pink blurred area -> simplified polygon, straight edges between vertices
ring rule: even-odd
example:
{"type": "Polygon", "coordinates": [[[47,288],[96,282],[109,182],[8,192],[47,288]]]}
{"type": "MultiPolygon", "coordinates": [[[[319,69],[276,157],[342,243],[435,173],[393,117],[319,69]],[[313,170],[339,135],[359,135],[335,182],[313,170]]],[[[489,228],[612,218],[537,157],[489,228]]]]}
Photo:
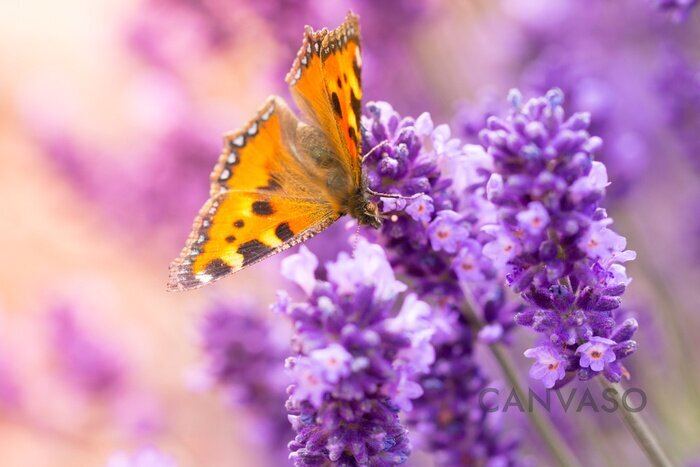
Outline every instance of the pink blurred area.
{"type": "MultiPolygon", "coordinates": [[[[280,11],[255,1],[109,0],[47,2],[29,0],[0,2],[0,244],[3,252],[0,273],[0,460],[2,467],[105,466],[112,453],[156,446],[177,461],[178,466],[265,465],[265,452],[250,441],[249,413],[226,405],[225,396],[211,388],[202,373],[201,311],[216,299],[267,307],[281,283],[278,258],[271,259],[206,288],[180,294],[165,292],[168,264],[176,257],[208,192],[209,174],[219,153],[222,134],[245,123],[271,92],[287,96],[284,76],[302,37],[302,24],[333,27],[341,22],[347,8],[342,2],[279,1],[280,11]]],[[[349,2],[367,11],[363,24],[365,99],[386,99],[407,116],[430,110],[437,124],[455,116],[459,131],[461,103],[469,101],[471,110],[505,96],[508,88],[539,79],[535,56],[558,56],[559,48],[547,49],[548,37],[573,9],[561,1],[515,0],[462,2],[422,1],[428,12],[413,24],[371,12],[378,3],[359,0],[349,2]]],[[[638,376],[653,401],[658,418],[676,427],[663,436],[686,458],[695,452],[686,440],[698,438],[700,403],[683,388],[697,384],[692,340],[700,325],[695,308],[698,302],[697,234],[684,219],[697,216],[698,174],[688,169],[670,129],[663,129],[649,146],[650,160],[636,161],[635,140],[625,147],[622,176],[634,172],[631,193],[610,203],[619,226],[641,259],[631,267],[634,282],[629,297],[642,322],[638,376]],[[672,401],[678,397],[694,410],[680,413],[672,401]]],[[[608,68],[608,48],[589,40],[595,47],[583,51],[581,63],[597,56],[599,70],[574,70],[570,81],[587,82],[579,101],[607,113],[606,105],[625,107],[616,118],[642,134],[661,119],[648,91],[649,75],[631,83],[627,61],[608,68]]],[[[622,31],[627,42],[616,51],[633,66],[646,69],[657,48],[653,35],[637,40],[637,32],[622,31]]],[[[338,251],[336,239],[348,236],[346,223],[338,222],[334,230],[312,240],[311,247],[326,260],[338,251]]],[[[618,424],[608,432],[626,455],[637,450],[618,424]]],[[[611,9],[608,16],[625,19],[627,13],[611,9]]],[[[400,19],[419,15],[408,8],[400,19]]],[[[522,352],[513,352],[523,366],[522,352]]]]}
{"type": "MultiPolygon", "coordinates": [[[[89,182],[110,186],[109,197],[130,197],[130,188],[118,185],[136,180],[159,177],[158,167],[134,159],[159,148],[148,148],[194,109],[204,107],[202,125],[210,124],[212,153],[202,155],[210,161],[195,183],[206,194],[207,174],[218,150],[221,132],[242,121],[267,96],[256,70],[273,65],[274,45],[259,31],[255,21],[247,21],[240,46],[212,60],[186,60],[193,67],[178,71],[181,81],[193,80],[199,84],[186,92],[171,84],[173,72],[145,68],[130,55],[123,30],[141,6],[131,1],[4,2],[0,5],[0,244],[4,245],[5,254],[0,272],[0,445],[2,446],[2,466],[104,466],[111,453],[153,444],[178,460],[179,465],[223,465],[224,459],[240,459],[241,465],[256,465],[256,454],[239,442],[245,429],[244,414],[239,419],[222,410],[217,393],[192,392],[192,369],[199,365],[198,338],[194,330],[199,322],[197,310],[208,300],[198,291],[178,295],[164,292],[168,263],[177,253],[189,226],[155,223],[149,228],[149,218],[156,214],[133,203],[113,202],[114,212],[96,204],[91,196],[106,196],[79,190],[42,152],[36,136],[50,138],[58,144],[64,136],[79,134],[81,144],[100,150],[91,161],[100,177],[89,182]],[[79,362],[67,363],[65,346],[75,345],[75,336],[57,334],[75,332],[57,329],[56,307],[68,307],[77,327],[90,338],[75,350],[79,362]],[[83,371],[74,365],[90,367],[117,359],[119,369],[108,370],[106,376],[85,375],[83,381],[70,379],[83,371]],[[110,380],[109,370],[120,374],[118,384],[110,380]],[[114,386],[108,393],[100,385],[114,386]]],[[[216,293],[227,297],[255,294],[265,304],[274,292],[274,279],[258,280],[270,275],[274,261],[221,285],[216,293]]],[[[204,46],[192,25],[185,24],[171,53],[195,53],[204,46]]],[[[192,218],[197,208],[190,204],[182,217],[192,218]]],[[[171,188],[176,199],[181,187],[176,183],[171,188]]],[[[178,21],[177,14],[163,17],[166,21],[178,21]]]]}

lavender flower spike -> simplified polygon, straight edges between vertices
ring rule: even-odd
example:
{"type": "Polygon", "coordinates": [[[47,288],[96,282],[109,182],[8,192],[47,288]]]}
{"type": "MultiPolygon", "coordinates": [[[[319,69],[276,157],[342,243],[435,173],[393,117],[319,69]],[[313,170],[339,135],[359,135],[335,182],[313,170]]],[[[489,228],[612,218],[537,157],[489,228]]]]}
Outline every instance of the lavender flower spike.
{"type": "Polygon", "coordinates": [[[306,297],[304,302],[292,303],[283,293],[274,308],[287,315],[295,324],[296,334],[293,344],[298,356],[288,358],[287,366],[294,382],[289,388],[287,406],[290,421],[297,435],[289,445],[291,458],[296,466],[315,465],[367,465],[386,466],[404,463],[411,452],[406,430],[399,421],[399,410],[411,410],[413,401],[424,393],[417,379],[428,371],[434,359],[434,351],[430,342],[433,332],[430,306],[411,295],[405,295],[406,286],[396,279],[381,247],[361,240],[353,258],[342,252],[336,261],[326,264],[327,280],[308,281],[317,264],[312,255],[303,245],[299,254],[285,259],[282,269],[286,277],[299,285],[306,297]]]}
{"type": "Polygon", "coordinates": [[[369,102],[363,121],[363,147],[372,147],[383,143],[382,149],[367,158],[365,169],[372,188],[380,192],[396,192],[406,195],[424,193],[411,201],[383,198],[381,208],[389,217],[379,237],[393,266],[410,278],[419,298],[436,304],[431,318],[435,331],[431,340],[436,356],[429,372],[421,376],[422,396],[412,402],[414,409],[406,415],[406,422],[416,433],[415,441],[422,449],[432,452],[436,465],[462,465],[466,459],[477,465],[517,465],[517,440],[508,437],[501,428],[497,414],[489,413],[479,399],[480,391],[492,384],[473,350],[478,339],[489,343],[506,339],[510,329],[514,328],[513,315],[527,306],[520,300],[510,300],[504,290],[503,275],[499,275],[492,261],[482,253],[482,244],[490,238],[480,232],[480,227],[496,218],[495,207],[483,196],[488,178],[493,170],[492,158],[480,146],[463,144],[452,137],[448,125],[434,125],[429,114],[423,113],[418,118],[402,117],[386,102],[369,102]],[[463,290],[468,290],[483,311],[484,328],[476,335],[459,310],[465,301],[463,290]]]}
{"type": "Polygon", "coordinates": [[[630,327],[630,321],[617,325],[621,296],[630,282],[623,263],[635,259],[636,253],[626,249],[626,239],[611,229],[612,220],[601,206],[609,182],[605,166],[593,157],[602,145],[601,139],[588,134],[591,116],[580,112],[566,118],[562,104],[564,97],[560,90],[552,89],[546,95],[523,103],[519,92],[511,91],[512,110],[505,119],[490,117],[480,136],[487,151],[493,158],[493,170],[486,187],[486,196],[497,208],[496,220],[481,230],[492,239],[483,246],[483,253],[506,272],[507,283],[533,307],[516,314],[516,322],[543,334],[546,344],[526,351],[525,356],[536,359],[529,374],[549,387],[565,384],[575,373],[582,381],[603,373],[609,381],[618,382],[626,371],[619,361],[636,351],[636,343],[631,339],[637,323],[630,327]]]}

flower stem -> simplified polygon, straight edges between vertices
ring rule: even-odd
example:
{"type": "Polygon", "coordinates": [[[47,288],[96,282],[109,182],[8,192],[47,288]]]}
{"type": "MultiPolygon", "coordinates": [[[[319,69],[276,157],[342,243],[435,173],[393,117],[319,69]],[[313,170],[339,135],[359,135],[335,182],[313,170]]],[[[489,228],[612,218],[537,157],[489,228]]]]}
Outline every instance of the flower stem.
{"type": "Polygon", "coordinates": [[[621,385],[617,383],[612,383],[600,376],[598,379],[605,390],[610,389],[618,405],[622,420],[648,458],[652,465],[659,467],[670,467],[673,465],[668,456],[640,413],[627,410],[622,398],[624,391],[621,385]]]}
{"type": "MultiPolygon", "coordinates": [[[[576,457],[549,418],[542,415],[540,410],[526,410],[528,418],[539,434],[559,466],[564,467],[577,467],[581,466],[576,457]]],[[[521,383],[516,369],[506,349],[499,343],[491,343],[489,347],[500,367],[505,377],[521,401],[528,400],[528,396],[521,383]]],[[[466,299],[468,306],[462,307],[463,314],[472,327],[478,331],[484,325],[474,311],[479,308],[469,291],[465,291],[466,299]]]]}
{"type": "MultiPolygon", "coordinates": [[[[568,467],[581,466],[573,453],[569,448],[565,440],[561,437],[549,418],[543,416],[540,410],[528,410],[527,414],[530,421],[535,428],[555,459],[558,465],[568,467]]],[[[517,372],[509,356],[502,345],[498,343],[488,345],[499,364],[506,378],[515,391],[520,401],[527,400],[528,396],[521,384],[519,380],[517,372]]]]}

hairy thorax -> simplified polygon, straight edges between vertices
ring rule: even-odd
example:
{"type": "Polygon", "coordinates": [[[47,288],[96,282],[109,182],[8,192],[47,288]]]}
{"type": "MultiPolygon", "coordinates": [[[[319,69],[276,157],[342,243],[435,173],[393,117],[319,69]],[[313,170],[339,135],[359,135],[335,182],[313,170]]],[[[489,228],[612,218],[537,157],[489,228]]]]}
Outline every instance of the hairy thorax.
{"type": "Polygon", "coordinates": [[[309,169],[318,172],[318,176],[313,179],[326,181],[324,186],[316,188],[327,191],[328,197],[336,203],[335,208],[339,214],[348,214],[357,220],[359,224],[371,226],[378,229],[381,225],[381,220],[376,204],[370,199],[365,178],[361,178],[359,185],[355,179],[356,175],[344,156],[337,153],[331,142],[323,132],[311,126],[301,123],[297,131],[297,148],[308,148],[301,156],[308,161],[309,169]]]}

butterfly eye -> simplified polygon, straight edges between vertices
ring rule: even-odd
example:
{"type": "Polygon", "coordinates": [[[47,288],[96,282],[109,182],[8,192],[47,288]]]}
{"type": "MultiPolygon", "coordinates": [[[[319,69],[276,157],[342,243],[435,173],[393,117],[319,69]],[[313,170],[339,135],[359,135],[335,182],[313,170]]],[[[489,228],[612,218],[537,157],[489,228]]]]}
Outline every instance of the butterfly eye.
{"type": "Polygon", "coordinates": [[[380,228],[382,224],[382,217],[377,206],[374,202],[368,200],[361,204],[359,213],[357,211],[357,219],[361,225],[368,225],[376,229],[380,228]]]}
{"type": "Polygon", "coordinates": [[[368,201],[365,208],[367,213],[371,215],[378,215],[379,213],[377,205],[373,202],[369,202],[368,201]]]}

